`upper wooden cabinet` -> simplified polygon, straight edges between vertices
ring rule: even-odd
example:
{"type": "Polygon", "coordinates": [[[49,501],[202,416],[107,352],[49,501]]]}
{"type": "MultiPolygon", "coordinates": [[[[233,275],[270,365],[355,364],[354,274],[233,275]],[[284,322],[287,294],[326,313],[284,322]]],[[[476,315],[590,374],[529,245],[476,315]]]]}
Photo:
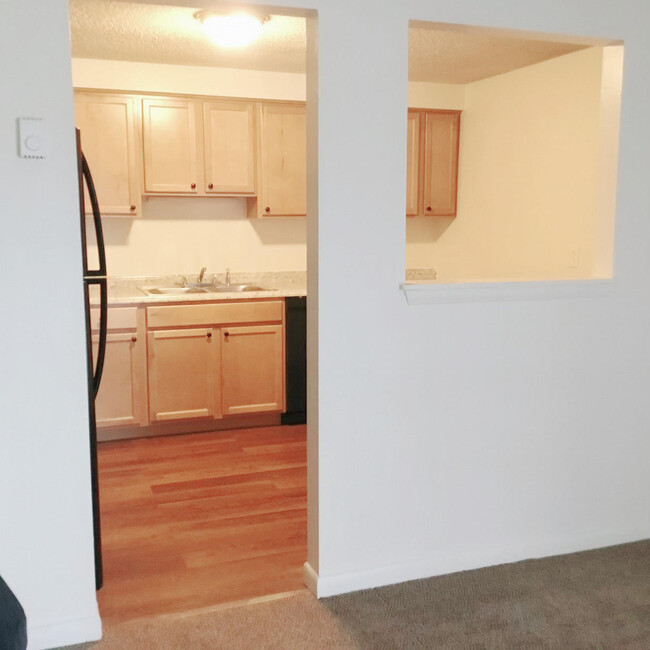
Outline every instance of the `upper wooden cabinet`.
{"type": "Polygon", "coordinates": [[[207,194],[229,194],[254,195],[256,190],[255,127],[254,104],[250,102],[219,100],[203,102],[203,110],[205,181],[205,190],[207,194]]]}
{"type": "Polygon", "coordinates": [[[203,189],[199,173],[200,129],[197,129],[197,102],[193,100],[147,98],[142,100],[145,193],[199,194],[203,189]]]}
{"type": "Polygon", "coordinates": [[[269,103],[258,105],[258,116],[259,178],[257,199],[249,204],[249,216],[254,217],[279,216],[306,216],[306,117],[304,104],[269,103]]]}
{"type": "Polygon", "coordinates": [[[421,110],[411,109],[408,116],[407,147],[407,216],[456,216],[457,193],[460,111],[440,110],[421,110]]]}
{"type": "MultiPolygon", "coordinates": [[[[105,215],[137,215],[140,211],[140,188],[136,149],[135,123],[134,116],[135,111],[134,100],[128,96],[96,92],[75,92],[75,122],[81,133],[81,145],[93,176],[101,213],[105,215]]],[[[86,212],[91,213],[90,203],[86,190],[85,199],[86,212]]]]}
{"type": "Polygon", "coordinates": [[[420,145],[420,113],[409,110],[408,114],[407,129],[407,199],[406,212],[407,216],[416,216],[419,212],[419,194],[418,189],[420,184],[419,173],[420,145]]]}

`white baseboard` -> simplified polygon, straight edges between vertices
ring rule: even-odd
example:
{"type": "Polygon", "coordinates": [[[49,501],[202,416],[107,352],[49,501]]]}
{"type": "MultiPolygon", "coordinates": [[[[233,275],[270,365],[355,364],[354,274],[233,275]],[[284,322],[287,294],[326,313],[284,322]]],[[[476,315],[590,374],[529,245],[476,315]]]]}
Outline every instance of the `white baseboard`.
{"type": "Polygon", "coordinates": [[[102,636],[102,627],[99,612],[95,615],[74,620],[50,624],[32,626],[28,625],[27,633],[28,637],[28,650],[43,650],[99,640],[102,636]]]}
{"type": "Polygon", "coordinates": [[[569,539],[558,539],[530,544],[524,548],[491,549],[480,552],[441,557],[348,573],[325,576],[318,575],[308,563],[304,564],[303,579],[308,589],[319,598],[333,596],[360,590],[374,588],[409,581],[525,560],[579,552],[643,540],[650,538],[650,531],[644,530],[626,534],[609,534],[569,539]]]}

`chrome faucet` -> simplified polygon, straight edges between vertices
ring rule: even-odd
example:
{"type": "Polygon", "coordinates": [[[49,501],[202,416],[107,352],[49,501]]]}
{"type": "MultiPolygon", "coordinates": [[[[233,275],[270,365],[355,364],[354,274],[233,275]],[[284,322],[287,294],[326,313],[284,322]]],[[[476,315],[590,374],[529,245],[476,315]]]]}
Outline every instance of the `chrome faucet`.
{"type": "Polygon", "coordinates": [[[207,267],[202,267],[198,276],[198,283],[199,285],[202,281],[205,273],[207,269],[207,267]]]}

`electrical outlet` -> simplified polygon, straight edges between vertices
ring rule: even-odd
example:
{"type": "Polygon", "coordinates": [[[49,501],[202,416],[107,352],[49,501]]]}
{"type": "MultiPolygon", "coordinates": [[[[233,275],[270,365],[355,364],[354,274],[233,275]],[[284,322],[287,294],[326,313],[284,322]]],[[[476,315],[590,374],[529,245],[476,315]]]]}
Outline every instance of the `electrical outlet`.
{"type": "Polygon", "coordinates": [[[575,268],[575,269],[579,268],[580,262],[580,249],[581,248],[577,247],[572,249],[570,253],[569,266],[571,268],[575,268]]]}

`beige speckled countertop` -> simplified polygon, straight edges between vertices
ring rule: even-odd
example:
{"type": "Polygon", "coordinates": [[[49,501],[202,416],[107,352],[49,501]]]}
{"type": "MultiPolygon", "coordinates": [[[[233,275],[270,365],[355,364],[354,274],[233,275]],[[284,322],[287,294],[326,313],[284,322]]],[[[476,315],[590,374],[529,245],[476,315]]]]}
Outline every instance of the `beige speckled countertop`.
{"type": "MultiPolygon", "coordinates": [[[[306,272],[267,272],[265,273],[231,273],[231,283],[236,284],[242,283],[259,285],[270,289],[263,291],[229,292],[211,292],[174,295],[148,295],[142,288],[182,286],[182,275],[159,276],[149,276],[122,278],[109,277],[108,286],[108,299],[109,305],[157,304],[164,303],[192,302],[281,298],[296,296],[306,296],[306,272]]],[[[215,274],[216,284],[225,284],[225,274],[215,274]]],[[[99,298],[97,291],[92,293],[91,304],[98,304],[99,298]]],[[[188,274],[184,276],[189,282],[197,282],[197,276],[188,274]]],[[[206,274],[206,280],[213,278],[213,274],[206,274]]]]}

